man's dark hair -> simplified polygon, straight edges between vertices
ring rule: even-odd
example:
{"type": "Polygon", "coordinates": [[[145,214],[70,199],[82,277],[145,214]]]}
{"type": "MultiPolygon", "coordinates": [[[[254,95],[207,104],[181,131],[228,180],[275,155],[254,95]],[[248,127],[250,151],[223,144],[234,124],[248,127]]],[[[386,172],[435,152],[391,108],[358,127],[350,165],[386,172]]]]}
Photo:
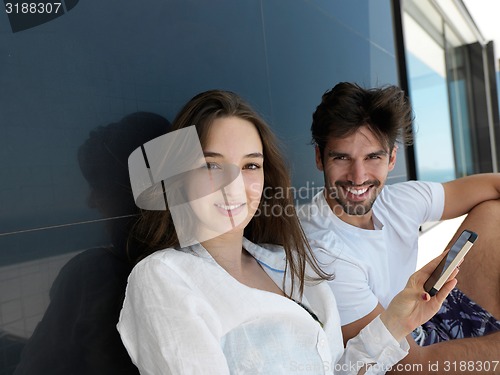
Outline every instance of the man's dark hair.
{"type": "Polygon", "coordinates": [[[414,116],[411,106],[403,90],[396,86],[388,86],[377,88],[365,89],[354,83],[343,82],[338,84],[322,96],[322,100],[313,115],[313,120],[311,128],[313,143],[318,146],[323,160],[325,147],[329,138],[344,138],[354,133],[361,127],[367,125],[383,146],[387,146],[390,153],[398,139],[405,144],[411,144],[411,129],[414,116]]]}

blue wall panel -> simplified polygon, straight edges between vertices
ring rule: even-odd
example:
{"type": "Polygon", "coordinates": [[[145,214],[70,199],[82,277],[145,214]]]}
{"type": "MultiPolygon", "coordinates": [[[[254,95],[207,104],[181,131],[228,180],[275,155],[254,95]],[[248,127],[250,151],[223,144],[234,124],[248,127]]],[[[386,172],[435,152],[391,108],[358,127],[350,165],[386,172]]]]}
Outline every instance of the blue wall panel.
{"type": "MultiPolygon", "coordinates": [[[[66,13],[48,22],[14,33],[6,12],[0,15],[0,185],[0,297],[0,330],[14,339],[0,342],[0,369],[9,374],[18,361],[15,351],[30,337],[50,302],[48,292],[61,267],[78,252],[95,247],[104,248],[114,241],[109,231],[119,216],[132,212],[116,212],[89,205],[90,190],[78,164],[78,150],[95,128],[118,122],[125,116],[138,111],[152,112],[170,120],[187,100],[200,91],[217,88],[233,90],[243,96],[267,119],[282,141],[292,170],[295,187],[320,187],[323,176],[315,169],[313,147],[309,144],[311,116],[323,93],[339,81],[355,81],[366,86],[397,82],[390,0],[260,0],[189,0],[144,0],[140,2],[98,1],[64,1],[66,13]]],[[[399,178],[405,173],[403,165],[399,178]]]]}

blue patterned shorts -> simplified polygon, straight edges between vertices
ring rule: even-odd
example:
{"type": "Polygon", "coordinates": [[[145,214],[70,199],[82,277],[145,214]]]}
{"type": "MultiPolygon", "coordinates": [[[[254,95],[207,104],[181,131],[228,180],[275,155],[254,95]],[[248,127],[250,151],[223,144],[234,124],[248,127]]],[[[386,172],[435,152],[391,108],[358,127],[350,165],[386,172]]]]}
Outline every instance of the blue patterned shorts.
{"type": "Polygon", "coordinates": [[[495,319],[492,315],[470,299],[463,293],[455,287],[449,295],[436,315],[413,332],[413,336],[418,345],[424,346],[444,341],[460,338],[483,336],[496,331],[500,331],[500,321],[495,319]]]}

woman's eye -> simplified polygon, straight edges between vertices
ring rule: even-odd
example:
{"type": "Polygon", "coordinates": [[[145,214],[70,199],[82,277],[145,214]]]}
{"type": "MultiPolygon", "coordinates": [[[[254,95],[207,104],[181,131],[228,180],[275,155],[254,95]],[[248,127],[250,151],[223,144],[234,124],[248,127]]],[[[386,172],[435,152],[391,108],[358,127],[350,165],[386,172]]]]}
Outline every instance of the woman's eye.
{"type": "Polygon", "coordinates": [[[261,168],[262,167],[258,164],[254,163],[249,163],[251,164],[247,164],[244,168],[245,169],[252,170],[256,170],[261,168]]]}
{"type": "Polygon", "coordinates": [[[204,168],[211,170],[220,169],[220,167],[217,163],[213,162],[208,162],[203,166],[201,167],[204,168]]]}

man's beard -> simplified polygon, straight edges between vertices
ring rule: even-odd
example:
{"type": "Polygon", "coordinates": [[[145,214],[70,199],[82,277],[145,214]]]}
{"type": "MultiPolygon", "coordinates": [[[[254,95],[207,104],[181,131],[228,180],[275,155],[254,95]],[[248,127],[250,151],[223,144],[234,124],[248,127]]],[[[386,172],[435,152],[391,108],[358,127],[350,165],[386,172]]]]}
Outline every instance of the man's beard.
{"type": "Polygon", "coordinates": [[[370,212],[376,199],[381,191],[377,191],[381,185],[381,182],[377,180],[370,180],[372,181],[367,181],[361,185],[357,185],[347,182],[336,181],[334,186],[330,186],[328,191],[330,198],[335,200],[342,208],[345,213],[352,216],[362,216],[370,212]],[[347,200],[343,193],[346,191],[346,187],[355,187],[357,188],[366,187],[370,189],[375,189],[375,192],[371,192],[371,194],[367,200],[360,202],[354,202],[347,200]]]}

